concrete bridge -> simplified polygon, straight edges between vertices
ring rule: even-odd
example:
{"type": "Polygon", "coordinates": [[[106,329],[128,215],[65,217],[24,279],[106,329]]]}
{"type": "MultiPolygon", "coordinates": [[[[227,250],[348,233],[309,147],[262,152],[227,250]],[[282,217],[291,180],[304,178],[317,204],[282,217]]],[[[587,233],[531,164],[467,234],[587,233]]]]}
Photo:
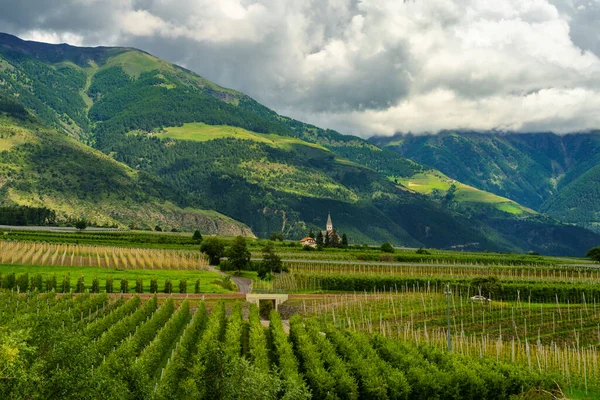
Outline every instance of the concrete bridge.
{"type": "Polygon", "coordinates": [[[246,296],[246,301],[260,306],[260,301],[262,300],[269,301],[273,301],[275,306],[275,310],[278,310],[278,306],[288,300],[288,294],[262,294],[254,293],[256,294],[247,293],[246,296]]]}

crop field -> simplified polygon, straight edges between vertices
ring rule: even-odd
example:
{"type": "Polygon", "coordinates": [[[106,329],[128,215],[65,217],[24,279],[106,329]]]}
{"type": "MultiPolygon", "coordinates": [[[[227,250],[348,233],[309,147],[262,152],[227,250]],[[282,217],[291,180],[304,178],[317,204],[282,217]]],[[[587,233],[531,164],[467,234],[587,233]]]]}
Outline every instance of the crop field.
{"type": "Polygon", "coordinates": [[[332,324],[337,327],[378,334],[417,345],[435,346],[442,349],[447,347],[448,329],[448,315],[450,319],[451,344],[454,351],[468,357],[492,359],[522,365],[530,371],[559,374],[568,386],[584,387],[595,392],[600,389],[600,306],[597,299],[583,299],[578,304],[564,303],[534,303],[526,299],[519,301],[474,301],[467,295],[452,291],[448,298],[443,294],[425,291],[404,293],[392,291],[367,294],[345,294],[322,299],[304,300],[298,305],[305,315],[315,317],[323,324],[332,324]]]}
{"type": "Polygon", "coordinates": [[[481,277],[495,276],[500,279],[510,281],[561,283],[600,285],[600,265],[582,268],[562,267],[555,267],[536,265],[507,266],[493,265],[429,265],[425,266],[417,264],[409,265],[363,264],[349,264],[301,263],[288,262],[284,263],[291,273],[310,275],[332,275],[355,276],[359,275],[370,276],[395,276],[442,280],[466,280],[481,277]]]}
{"type": "Polygon", "coordinates": [[[149,249],[57,244],[17,242],[11,241],[0,241],[0,264],[55,266],[86,266],[103,268],[126,269],[155,269],[194,270],[205,269],[207,265],[206,257],[198,251],[182,250],[149,249]]]}
{"type": "Polygon", "coordinates": [[[29,291],[67,293],[83,293],[87,291],[91,293],[155,293],[227,293],[236,292],[237,288],[231,283],[230,279],[225,279],[217,273],[205,270],[112,270],[103,268],[91,267],[28,266],[12,265],[0,265],[0,288],[22,292],[29,291]]]}
{"type": "Polygon", "coordinates": [[[246,320],[241,303],[236,303],[227,313],[224,303],[219,303],[209,311],[203,303],[193,310],[187,300],[177,304],[170,298],[160,302],[155,298],[144,301],[137,297],[129,299],[110,299],[105,295],[62,296],[44,295],[24,296],[9,292],[1,292],[0,303],[4,304],[0,334],[11,357],[1,370],[0,397],[5,398],[91,398],[120,399],[138,398],[159,399],[339,399],[343,398],[396,399],[428,399],[441,396],[447,398],[508,399],[510,395],[525,392],[557,392],[561,377],[551,373],[540,373],[534,369],[477,357],[465,357],[459,352],[447,353],[432,346],[395,341],[383,335],[369,335],[353,329],[340,329],[331,324],[319,325],[316,319],[296,316],[290,320],[290,335],[286,334],[279,314],[271,311],[269,328],[263,327],[257,306],[251,306],[246,320]]]}

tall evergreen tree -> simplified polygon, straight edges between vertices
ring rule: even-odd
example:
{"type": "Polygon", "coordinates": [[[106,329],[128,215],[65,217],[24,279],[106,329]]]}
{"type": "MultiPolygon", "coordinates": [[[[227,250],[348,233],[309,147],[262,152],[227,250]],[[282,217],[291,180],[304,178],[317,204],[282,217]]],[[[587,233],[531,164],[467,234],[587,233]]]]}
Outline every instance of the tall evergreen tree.
{"type": "Polygon", "coordinates": [[[341,245],[342,248],[348,248],[348,239],[346,234],[345,232],[342,236],[341,245]]]}
{"type": "Polygon", "coordinates": [[[321,231],[319,231],[316,238],[316,243],[319,248],[324,246],[324,239],[321,231]]]}

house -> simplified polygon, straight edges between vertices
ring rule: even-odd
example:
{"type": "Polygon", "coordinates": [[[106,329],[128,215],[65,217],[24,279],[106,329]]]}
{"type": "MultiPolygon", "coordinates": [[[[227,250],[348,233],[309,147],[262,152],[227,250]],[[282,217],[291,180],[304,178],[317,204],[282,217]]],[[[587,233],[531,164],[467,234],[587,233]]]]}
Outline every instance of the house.
{"type": "Polygon", "coordinates": [[[300,240],[300,244],[304,247],[304,246],[308,246],[314,248],[318,247],[317,246],[315,239],[310,237],[306,237],[300,240]]]}

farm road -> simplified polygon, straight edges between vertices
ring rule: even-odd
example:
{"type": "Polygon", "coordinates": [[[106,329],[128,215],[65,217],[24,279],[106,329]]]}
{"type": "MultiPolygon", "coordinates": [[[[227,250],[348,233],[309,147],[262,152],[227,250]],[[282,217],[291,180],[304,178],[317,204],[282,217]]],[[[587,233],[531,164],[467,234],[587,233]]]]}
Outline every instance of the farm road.
{"type": "MultiPolygon", "coordinates": [[[[235,276],[231,276],[231,278],[235,283],[238,287],[239,293],[244,294],[250,293],[252,289],[251,287],[252,283],[251,279],[240,277],[235,276]]],[[[208,270],[214,272],[215,272],[223,276],[227,276],[227,274],[217,269],[213,266],[208,265],[208,270]]]]}

